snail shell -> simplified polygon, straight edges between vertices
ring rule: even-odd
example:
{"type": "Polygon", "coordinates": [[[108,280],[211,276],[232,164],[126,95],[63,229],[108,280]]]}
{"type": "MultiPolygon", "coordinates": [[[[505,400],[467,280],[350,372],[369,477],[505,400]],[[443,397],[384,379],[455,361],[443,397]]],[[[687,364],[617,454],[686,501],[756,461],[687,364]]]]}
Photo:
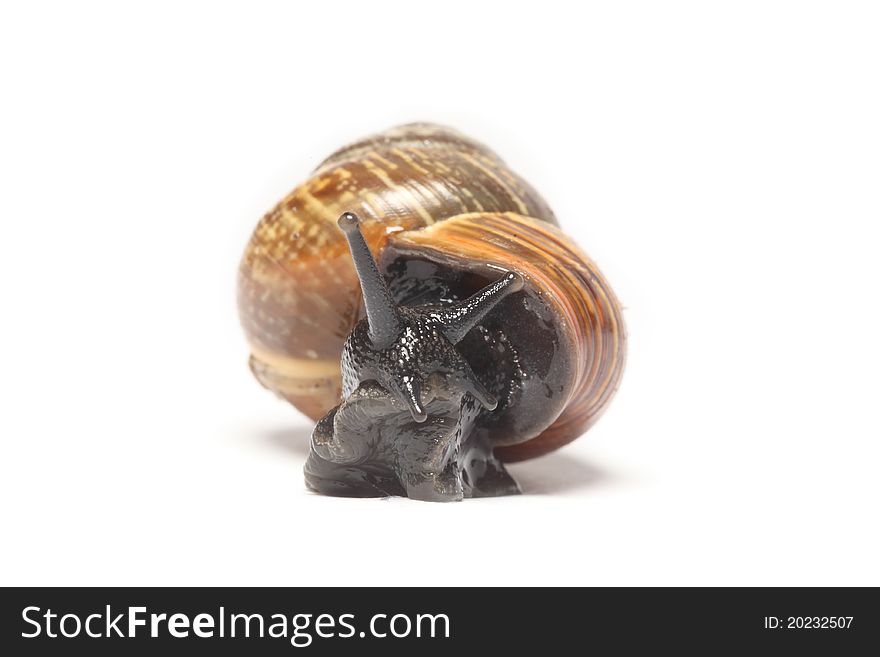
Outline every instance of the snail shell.
{"type": "Polygon", "coordinates": [[[626,338],[619,303],[595,264],[558,228],[552,211],[536,191],[483,145],[447,128],[426,124],[414,124],[386,131],[337,151],[318,167],[311,178],[294,190],[260,221],[244,254],[239,273],[239,311],[251,350],[250,367],[260,382],[316,421],[341,401],[340,357],[343,345],[363,311],[359,284],[344,237],[335,222],[342,212],[351,211],[361,216],[364,235],[397,301],[405,304],[445,302],[465,298],[506,270],[523,275],[524,290],[506,300],[461,344],[475,371],[488,379],[501,400],[498,409],[478,425],[505,462],[539,456],[576,438],[600,416],[618,387],[624,364],[626,338]]]}

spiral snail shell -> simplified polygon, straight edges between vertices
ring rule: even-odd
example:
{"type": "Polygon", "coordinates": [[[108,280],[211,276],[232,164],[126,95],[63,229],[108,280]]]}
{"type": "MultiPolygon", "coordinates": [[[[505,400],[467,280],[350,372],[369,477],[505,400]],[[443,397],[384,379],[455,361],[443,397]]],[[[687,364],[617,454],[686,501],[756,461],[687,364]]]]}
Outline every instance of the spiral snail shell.
{"type": "Polygon", "coordinates": [[[251,352],[250,367],[260,383],[318,422],[305,472],[308,485],[323,493],[359,496],[397,494],[436,501],[519,491],[502,464],[542,455],[578,437],[601,415],[618,387],[625,362],[626,336],[619,303],[598,268],[557,226],[555,216],[539,194],[486,147],[450,129],[428,124],[411,124],[384,132],[336,151],[258,223],[239,270],[239,311],[251,352]]]}

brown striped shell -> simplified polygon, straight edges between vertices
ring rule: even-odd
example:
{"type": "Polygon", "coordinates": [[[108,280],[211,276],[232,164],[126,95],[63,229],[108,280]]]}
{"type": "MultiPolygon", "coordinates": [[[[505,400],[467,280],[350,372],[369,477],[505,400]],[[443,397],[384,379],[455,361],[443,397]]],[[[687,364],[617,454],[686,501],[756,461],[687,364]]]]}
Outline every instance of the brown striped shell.
{"type": "Polygon", "coordinates": [[[598,269],[557,227],[553,213],[539,194],[486,147],[448,128],[426,124],[413,124],[389,130],[346,147],[327,158],[308,180],[295,189],[260,221],[242,259],[239,275],[239,312],[251,350],[250,367],[260,382],[316,421],[339,403],[341,395],[340,358],[342,346],[362,311],[359,286],[345,240],[335,223],[341,212],[350,211],[362,216],[365,236],[404,302],[408,268],[398,264],[415,260],[491,279],[499,269],[519,271],[526,279],[523,301],[552,319],[555,346],[547,356],[547,368],[553,368],[553,390],[541,399],[526,398],[501,410],[499,419],[488,429],[502,459],[512,461],[538,456],[576,438],[597,419],[618,386],[625,359],[625,334],[619,304],[598,269]]]}

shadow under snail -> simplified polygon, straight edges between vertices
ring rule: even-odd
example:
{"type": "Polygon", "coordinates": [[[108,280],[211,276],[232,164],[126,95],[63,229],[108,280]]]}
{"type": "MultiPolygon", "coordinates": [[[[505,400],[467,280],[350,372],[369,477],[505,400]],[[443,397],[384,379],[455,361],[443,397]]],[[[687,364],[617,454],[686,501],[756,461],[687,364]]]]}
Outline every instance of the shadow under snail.
{"type": "Polygon", "coordinates": [[[430,124],[411,124],[389,130],[337,150],[258,223],[240,265],[238,302],[241,319],[251,350],[250,367],[259,382],[316,421],[305,471],[306,485],[323,494],[362,497],[402,495],[421,500],[444,501],[518,493],[519,488],[502,464],[540,456],[581,436],[604,411],[619,385],[625,361],[626,335],[619,303],[598,268],[560,229],[546,201],[489,149],[451,129],[430,124]]]}

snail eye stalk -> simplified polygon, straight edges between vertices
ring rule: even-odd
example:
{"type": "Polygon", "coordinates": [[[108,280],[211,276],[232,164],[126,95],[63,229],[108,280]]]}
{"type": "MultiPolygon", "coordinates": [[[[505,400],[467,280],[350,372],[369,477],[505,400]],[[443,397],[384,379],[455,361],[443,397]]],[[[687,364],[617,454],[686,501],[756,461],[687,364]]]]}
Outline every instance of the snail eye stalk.
{"type": "Polygon", "coordinates": [[[523,279],[519,274],[511,272],[500,279],[490,284],[467,299],[458,303],[439,313],[438,321],[445,336],[452,344],[456,344],[485,317],[487,313],[509,294],[521,290],[523,286],[523,279]]]}
{"type": "Polygon", "coordinates": [[[347,239],[353,260],[361,285],[369,328],[369,337],[376,349],[387,349],[398,336],[401,326],[401,322],[391,295],[360,229],[360,220],[354,213],[344,212],[337,222],[347,239]]]}

